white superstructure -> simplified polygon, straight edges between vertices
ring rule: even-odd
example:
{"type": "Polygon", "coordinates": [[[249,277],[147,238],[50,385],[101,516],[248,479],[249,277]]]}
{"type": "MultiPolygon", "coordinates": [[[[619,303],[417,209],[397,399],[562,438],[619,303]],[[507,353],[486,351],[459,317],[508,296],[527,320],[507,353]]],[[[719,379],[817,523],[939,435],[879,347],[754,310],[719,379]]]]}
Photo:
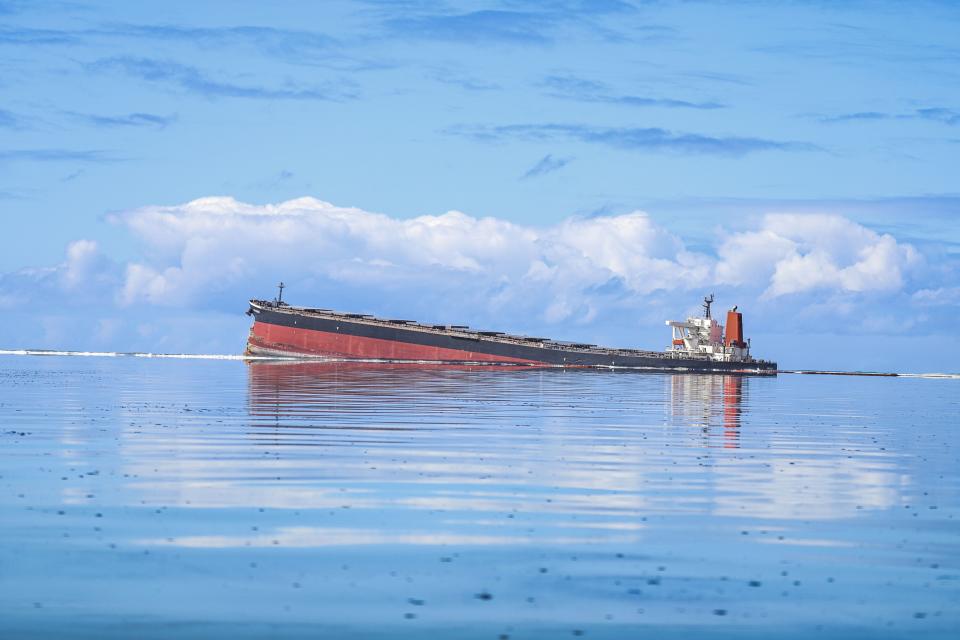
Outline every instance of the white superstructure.
{"type": "Polygon", "coordinates": [[[742,316],[735,307],[728,312],[728,330],[725,336],[724,327],[711,316],[711,305],[714,299],[712,294],[703,300],[704,317],[690,317],[685,322],[677,321],[666,321],[666,325],[672,327],[672,341],[666,352],[672,356],[700,358],[721,362],[748,362],[753,360],[750,356],[748,342],[743,341],[742,316]]]}

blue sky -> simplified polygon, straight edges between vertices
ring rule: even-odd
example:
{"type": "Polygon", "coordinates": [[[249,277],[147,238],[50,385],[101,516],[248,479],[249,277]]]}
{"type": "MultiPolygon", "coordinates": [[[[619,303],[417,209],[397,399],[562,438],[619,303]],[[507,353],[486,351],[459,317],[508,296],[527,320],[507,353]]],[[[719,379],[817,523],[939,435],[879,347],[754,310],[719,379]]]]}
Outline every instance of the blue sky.
{"type": "Polygon", "coordinates": [[[296,302],[570,337],[658,348],[666,340],[661,321],[696,309],[699,295],[714,289],[724,305],[741,304],[758,352],[789,366],[955,370],[960,347],[948,325],[960,310],[958,157],[960,142],[960,6],[950,2],[887,3],[546,1],[503,0],[494,2],[147,3],[0,2],[0,209],[9,241],[0,257],[3,346],[237,352],[245,339],[244,301],[284,277],[296,302]],[[215,207],[187,204],[216,196],[215,207]],[[611,244],[604,232],[632,240],[611,244]]]}

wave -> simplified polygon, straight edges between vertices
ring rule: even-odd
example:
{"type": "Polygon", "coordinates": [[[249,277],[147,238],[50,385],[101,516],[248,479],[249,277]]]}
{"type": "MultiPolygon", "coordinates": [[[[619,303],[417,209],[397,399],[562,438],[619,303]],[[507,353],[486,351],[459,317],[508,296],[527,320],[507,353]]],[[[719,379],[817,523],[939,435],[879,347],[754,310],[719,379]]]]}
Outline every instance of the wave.
{"type": "Polygon", "coordinates": [[[149,358],[184,359],[229,360],[275,360],[292,359],[288,358],[254,356],[250,356],[239,354],[196,354],[174,353],[124,352],[51,350],[39,349],[0,349],[0,356],[7,355],[32,356],[60,356],[83,357],[126,357],[149,358]]]}
{"type": "Polygon", "coordinates": [[[900,377],[925,378],[960,379],[960,374],[952,373],[901,373],[896,375],[900,377]]]}
{"type": "Polygon", "coordinates": [[[76,351],[47,350],[31,349],[19,349],[17,350],[0,350],[0,355],[37,355],[60,356],[76,356],[99,357],[114,357],[126,355],[118,352],[98,352],[76,351]]]}

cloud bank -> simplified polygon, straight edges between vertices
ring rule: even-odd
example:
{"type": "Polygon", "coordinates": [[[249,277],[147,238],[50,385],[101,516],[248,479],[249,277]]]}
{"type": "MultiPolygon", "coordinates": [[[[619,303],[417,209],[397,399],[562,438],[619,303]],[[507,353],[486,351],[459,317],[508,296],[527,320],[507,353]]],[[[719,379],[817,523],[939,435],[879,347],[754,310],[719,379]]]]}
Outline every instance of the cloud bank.
{"type": "Polygon", "coordinates": [[[526,226],[491,217],[478,218],[456,211],[404,220],[306,197],[269,205],[249,205],[228,197],[210,197],[175,206],[153,206],[113,215],[110,220],[128,228],[143,246],[144,259],[126,264],[122,288],[116,293],[119,304],[194,305],[213,292],[235,290],[242,298],[252,282],[279,279],[340,285],[366,291],[419,290],[423,297],[466,287],[466,295],[509,307],[533,299],[556,321],[571,317],[576,299],[592,310],[596,298],[642,296],[656,292],[697,291],[710,286],[742,287],[768,299],[814,292],[832,293],[897,292],[924,260],[917,250],[887,234],[880,234],[840,216],[823,214],[769,214],[760,219],[757,229],[719,232],[716,251],[694,250],[643,212],[585,219],[571,218],[547,227],[526,226]]]}
{"type": "Polygon", "coordinates": [[[140,257],[124,264],[102,255],[94,240],[72,242],[62,263],[50,268],[26,269],[0,277],[0,305],[9,309],[26,301],[37,307],[94,306],[120,316],[205,311],[231,315],[238,323],[247,297],[272,297],[276,281],[286,281],[291,302],[440,322],[467,322],[492,328],[650,344],[658,335],[637,333],[638,326],[655,333],[663,319],[696,310],[700,295],[716,290],[724,305],[750,308],[755,323],[796,325],[805,318],[842,320],[853,330],[877,333],[903,330],[958,304],[949,283],[956,273],[939,266],[940,281],[930,276],[931,266],[919,248],[833,214],[767,214],[742,230],[717,229],[714,247],[692,247],[641,210],[617,216],[567,219],[549,226],[527,226],[492,217],[477,218],[458,211],[402,219],[306,197],[265,206],[249,204],[227,197],[209,197],[174,206],[150,206],[112,215],[109,220],[126,228],[140,244],[140,257]],[[879,302],[913,307],[911,321],[866,312],[879,302]]]}

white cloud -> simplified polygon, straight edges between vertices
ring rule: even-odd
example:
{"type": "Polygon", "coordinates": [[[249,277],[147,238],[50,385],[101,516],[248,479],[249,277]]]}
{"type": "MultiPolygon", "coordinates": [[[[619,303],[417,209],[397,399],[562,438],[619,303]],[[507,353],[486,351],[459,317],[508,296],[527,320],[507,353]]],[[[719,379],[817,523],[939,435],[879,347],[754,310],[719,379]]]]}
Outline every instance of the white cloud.
{"type": "MultiPolygon", "coordinates": [[[[715,290],[719,304],[749,309],[751,327],[823,327],[823,320],[844,319],[842,327],[869,332],[896,332],[910,324],[877,325],[881,308],[865,313],[877,299],[911,306],[915,330],[921,323],[936,324],[933,307],[945,311],[957,301],[949,264],[926,270],[915,247],[836,215],[770,214],[745,231],[717,231],[714,247],[693,248],[642,212],[595,218],[572,218],[547,226],[523,225],[492,217],[476,218],[458,211],[402,219],[307,198],[266,205],[246,204],[227,197],[210,197],[175,206],[150,206],[111,216],[113,222],[128,229],[139,244],[139,257],[122,265],[107,258],[92,239],[71,243],[61,264],[0,275],[0,307],[67,318],[82,306],[89,326],[66,320],[68,346],[78,346],[78,336],[94,336],[149,350],[191,348],[186,336],[169,334],[170,327],[189,325],[192,332],[233,344],[243,332],[245,299],[272,296],[279,279],[288,283],[291,302],[440,322],[465,322],[478,326],[565,338],[653,347],[663,338],[662,320],[697,311],[700,296],[715,290]],[[219,311],[217,326],[196,316],[219,311]]],[[[24,331],[36,324],[24,319],[24,331]]]]}
{"type": "MultiPolygon", "coordinates": [[[[226,197],[207,197],[176,206],[151,206],[112,216],[112,220],[127,227],[142,244],[142,258],[119,267],[103,256],[94,240],[78,240],[67,247],[65,262],[52,268],[25,270],[3,277],[6,285],[16,278],[69,292],[113,286],[112,294],[123,306],[141,303],[188,307],[211,297],[267,294],[262,288],[280,277],[297,283],[306,292],[339,286],[394,295],[452,296],[455,301],[479,296],[495,307],[536,306],[551,322],[595,317],[600,299],[637,299],[659,292],[688,291],[726,285],[764,292],[770,298],[815,291],[844,292],[901,291],[908,273],[922,260],[915,248],[837,215],[769,214],[756,230],[719,234],[716,255],[687,249],[682,239],[659,226],[644,212],[584,219],[569,219],[548,227],[525,226],[494,218],[475,218],[458,211],[403,220],[309,198],[257,206],[226,197]]],[[[1,292],[7,300],[20,287],[7,285],[1,292]]]]}
{"type": "Polygon", "coordinates": [[[526,227],[495,218],[475,218],[460,212],[402,220],[353,208],[344,208],[307,197],[275,205],[253,206],[227,198],[205,198],[176,207],[147,207],[115,217],[139,236],[150,259],[128,265],[121,299],[125,305],[142,301],[171,305],[185,304],[216,289],[246,287],[245,293],[254,294],[252,283],[262,281],[261,275],[270,274],[296,282],[332,282],[357,287],[419,290],[424,294],[437,290],[460,289],[459,297],[482,294],[494,304],[507,305],[533,297],[549,299],[541,306],[553,320],[590,316],[590,307],[563,301],[590,298],[589,290],[615,282],[627,293],[644,294],[658,290],[698,286],[710,272],[709,258],[688,252],[680,239],[654,224],[646,214],[638,212],[615,217],[565,221],[549,228],[526,227]]]}
{"type": "Polygon", "coordinates": [[[112,303],[112,297],[120,281],[117,265],[100,251],[98,244],[91,240],[82,239],[70,243],[66,248],[64,261],[52,267],[30,267],[0,275],[0,306],[22,305],[43,300],[54,302],[60,306],[90,303],[112,303]]]}
{"type": "Polygon", "coordinates": [[[796,253],[795,243],[768,229],[733,234],[718,247],[719,260],[716,266],[716,281],[721,284],[740,285],[753,284],[767,286],[779,262],[787,259],[796,253]]]}
{"type": "Polygon", "coordinates": [[[771,214],[764,217],[758,229],[720,236],[716,255],[688,250],[680,238],[659,226],[644,212],[584,219],[569,219],[548,227],[525,226],[494,218],[476,218],[457,211],[403,220],[306,197],[268,205],[251,205],[226,197],[208,197],[177,206],[141,208],[115,217],[143,242],[145,260],[129,264],[120,298],[123,304],[189,305],[204,297],[230,293],[236,296],[265,294],[266,282],[282,278],[297,284],[301,293],[310,294],[339,285],[387,296],[414,296],[456,305],[485,306],[487,310],[521,309],[551,323],[567,321],[587,322],[612,301],[636,300],[656,292],[684,292],[722,284],[761,292],[768,298],[811,292],[894,292],[903,288],[905,275],[921,260],[915,249],[840,216],[819,214],[771,214]]]}
{"type": "Polygon", "coordinates": [[[60,268],[60,279],[65,289],[74,289],[88,284],[90,279],[97,277],[103,260],[96,242],[89,240],[78,240],[69,244],[66,252],[67,258],[60,268]]]}
{"type": "Polygon", "coordinates": [[[903,288],[905,275],[921,261],[920,255],[911,245],[898,243],[890,234],[879,234],[842,216],[818,214],[770,214],[764,217],[760,230],[732,234],[717,248],[720,259],[716,267],[717,282],[736,285],[754,284],[765,287],[765,296],[774,297],[815,291],[866,292],[874,291],[887,292],[897,291],[903,288]]]}
{"type": "Polygon", "coordinates": [[[954,286],[950,287],[939,287],[931,289],[927,288],[916,291],[911,297],[914,302],[923,306],[939,306],[956,305],[960,304],[960,286],[954,286]]]}

